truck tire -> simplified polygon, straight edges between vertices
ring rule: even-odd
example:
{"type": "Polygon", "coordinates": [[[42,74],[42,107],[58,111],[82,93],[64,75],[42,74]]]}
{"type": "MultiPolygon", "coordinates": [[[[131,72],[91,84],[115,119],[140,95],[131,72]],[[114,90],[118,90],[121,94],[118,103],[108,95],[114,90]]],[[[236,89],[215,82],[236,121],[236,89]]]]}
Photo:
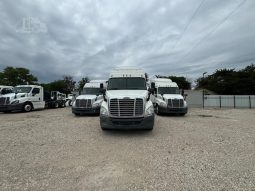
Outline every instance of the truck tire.
{"type": "Polygon", "coordinates": [[[159,109],[157,104],[154,108],[154,112],[158,115],[160,114],[159,109]]]}
{"type": "Polygon", "coordinates": [[[59,103],[57,101],[55,104],[55,108],[58,108],[59,107],[59,103]]]}
{"type": "Polygon", "coordinates": [[[33,108],[32,104],[28,102],[24,104],[23,109],[24,112],[30,112],[33,108]]]}

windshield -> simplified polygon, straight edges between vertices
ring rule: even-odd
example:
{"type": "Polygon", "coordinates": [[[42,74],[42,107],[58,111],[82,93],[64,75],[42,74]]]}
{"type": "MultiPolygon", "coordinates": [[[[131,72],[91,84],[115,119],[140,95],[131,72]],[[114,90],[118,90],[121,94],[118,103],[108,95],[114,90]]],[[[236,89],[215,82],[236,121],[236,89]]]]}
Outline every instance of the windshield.
{"type": "Polygon", "coordinates": [[[132,77],[128,78],[113,78],[109,79],[108,86],[107,90],[120,90],[127,89],[142,90],[146,90],[146,83],[144,78],[135,77],[132,77]]]}
{"type": "Polygon", "coordinates": [[[84,88],[82,94],[85,95],[83,94],[97,95],[101,94],[100,89],[101,88],[84,88]]]}
{"type": "Polygon", "coordinates": [[[158,90],[158,94],[180,94],[179,88],[177,87],[159,87],[158,90]]]}
{"type": "Polygon", "coordinates": [[[30,87],[14,87],[13,92],[16,93],[29,93],[30,92],[32,88],[30,87]]]}

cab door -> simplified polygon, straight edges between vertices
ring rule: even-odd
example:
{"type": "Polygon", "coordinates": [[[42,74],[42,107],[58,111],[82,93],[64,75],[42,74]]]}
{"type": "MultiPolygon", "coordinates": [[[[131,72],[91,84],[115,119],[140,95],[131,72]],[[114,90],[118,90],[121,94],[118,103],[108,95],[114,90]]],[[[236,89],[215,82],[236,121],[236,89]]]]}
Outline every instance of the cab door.
{"type": "Polygon", "coordinates": [[[45,103],[43,99],[43,89],[41,88],[34,88],[32,91],[32,96],[31,100],[33,104],[35,110],[36,109],[40,109],[44,108],[45,103]]]}

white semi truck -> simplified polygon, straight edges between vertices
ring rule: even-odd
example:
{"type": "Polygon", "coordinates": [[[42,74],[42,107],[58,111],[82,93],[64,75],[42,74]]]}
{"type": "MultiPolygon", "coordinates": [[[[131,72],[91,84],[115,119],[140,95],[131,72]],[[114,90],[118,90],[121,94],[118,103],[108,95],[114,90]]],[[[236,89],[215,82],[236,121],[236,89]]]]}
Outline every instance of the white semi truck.
{"type": "Polygon", "coordinates": [[[14,86],[12,93],[5,94],[0,96],[0,112],[4,112],[6,113],[14,111],[22,111],[29,112],[33,110],[43,109],[49,107],[54,107],[52,108],[60,107],[64,106],[65,100],[55,96],[61,96],[61,94],[57,92],[53,92],[49,93],[45,92],[42,86],[34,85],[20,85],[15,87],[14,86]]]}
{"type": "Polygon", "coordinates": [[[82,93],[82,95],[77,96],[75,100],[72,105],[72,112],[74,115],[91,114],[99,114],[102,101],[103,101],[103,96],[100,88],[100,84],[102,84],[105,89],[106,85],[106,80],[91,80],[90,82],[85,84],[82,93]]]}
{"type": "Polygon", "coordinates": [[[188,111],[188,106],[186,101],[185,100],[184,95],[182,95],[177,84],[176,83],[171,81],[171,79],[163,78],[158,78],[151,80],[150,87],[151,88],[153,92],[151,96],[151,101],[153,102],[155,113],[158,114],[164,113],[175,114],[185,115],[188,111]]]}
{"type": "Polygon", "coordinates": [[[154,125],[154,112],[153,105],[150,99],[150,93],[147,88],[145,74],[144,70],[136,69],[114,69],[110,74],[106,91],[103,90],[104,100],[102,103],[100,111],[100,123],[102,130],[111,129],[141,129],[152,130],[154,125]]]}

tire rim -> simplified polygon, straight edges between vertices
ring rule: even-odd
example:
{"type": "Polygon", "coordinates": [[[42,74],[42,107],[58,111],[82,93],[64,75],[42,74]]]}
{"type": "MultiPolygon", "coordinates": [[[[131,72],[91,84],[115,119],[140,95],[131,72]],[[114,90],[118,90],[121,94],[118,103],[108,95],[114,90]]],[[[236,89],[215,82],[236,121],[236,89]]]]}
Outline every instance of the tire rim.
{"type": "Polygon", "coordinates": [[[25,108],[24,106],[25,111],[29,112],[29,110],[30,112],[32,108],[31,105],[25,105],[25,108]]]}

